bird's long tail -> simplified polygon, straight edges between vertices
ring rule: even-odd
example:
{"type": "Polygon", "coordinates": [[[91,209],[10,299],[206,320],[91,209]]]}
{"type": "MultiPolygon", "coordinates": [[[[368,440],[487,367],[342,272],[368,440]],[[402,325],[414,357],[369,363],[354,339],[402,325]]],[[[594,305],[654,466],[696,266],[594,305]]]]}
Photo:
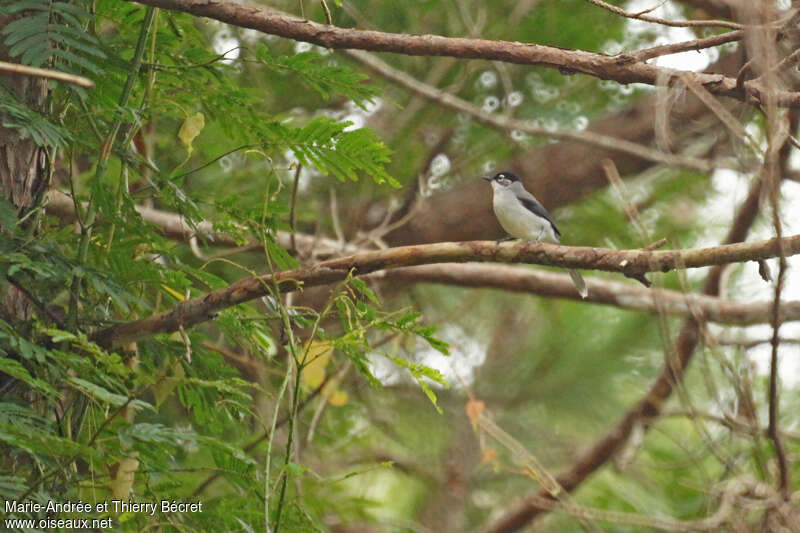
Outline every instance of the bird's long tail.
{"type": "Polygon", "coordinates": [[[585,299],[588,295],[588,289],[582,276],[577,270],[573,269],[568,269],[568,272],[571,278],[573,283],[581,297],[585,299]]]}

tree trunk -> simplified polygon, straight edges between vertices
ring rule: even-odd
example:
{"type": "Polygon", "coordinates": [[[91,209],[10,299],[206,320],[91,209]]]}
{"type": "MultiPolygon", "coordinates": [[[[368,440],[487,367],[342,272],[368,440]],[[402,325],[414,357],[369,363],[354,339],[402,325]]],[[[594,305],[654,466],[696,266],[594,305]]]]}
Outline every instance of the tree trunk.
{"type": "MultiPolygon", "coordinates": [[[[48,169],[46,149],[37,145],[30,137],[23,138],[18,130],[0,126],[0,197],[9,201],[16,207],[19,219],[24,217],[41,202],[48,185],[48,169]]],[[[47,83],[44,79],[17,75],[3,75],[3,85],[11,91],[19,102],[37,111],[43,110],[47,99],[47,83]]],[[[32,311],[32,305],[22,292],[13,285],[2,293],[2,305],[7,316],[24,321],[30,318],[32,311]]],[[[0,17],[0,26],[4,26],[11,20],[5,17],[0,17]]],[[[4,48],[0,52],[0,59],[9,60],[4,48]]],[[[0,111],[0,124],[6,122],[4,113],[0,111]]],[[[34,224],[35,217],[25,220],[26,225],[34,224]]]]}

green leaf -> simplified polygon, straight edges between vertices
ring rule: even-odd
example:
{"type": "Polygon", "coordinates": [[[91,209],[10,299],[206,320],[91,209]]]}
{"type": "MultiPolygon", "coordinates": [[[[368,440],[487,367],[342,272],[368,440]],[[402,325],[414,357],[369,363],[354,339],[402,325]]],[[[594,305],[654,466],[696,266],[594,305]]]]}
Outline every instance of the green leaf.
{"type": "Polygon", "coordinates": [[[57,343],[64,341],[73,341],[78,340],[77,336],[69,332],[60,330],[55,328],[46,328],[41,331],[50,337],[52,342],[57,343]]]}
{"type": "Polygon", "coordinates": [[[118,407],[125,405],[134,410],[139,410],[148,409],[155,412],[154,407],[148,403],[141,400],[131,400],[126,396],[114,393],[98,385],[74,376],[69,376],[66,381],[74,388],[97,401],[109,404],[118,407]]]}
{"type": "Polygon", "coordinates": [[[394,357],[386,353],[385,356],[399,366],[408,369],[423,391],[440,414],[443,412],[438,406],[436,396],[429,384],[425,379],[426,378],[439,384],[446,387],[450,385],[439,371],[421,364],[411,362],[399,357],[394,357]]]}
{"type": "Polygon", "coordinates": [[[288,270],[296,268],[299,266],[299,262],[277,243],[271,235],[264,236],[264,248],[269,257],[280,270],[288,270]]]}
{"type": "Polygon", "coordinates": [[[29,428],[20,427],[12,424],[0,423],[0,441],[23,450],[35,456],[64,457],[79,454],[88,458],[96,454],[93,450],[71,440],[57,436],[50,431],[41,430],[32,432],[29,428]]]}
{"type": "Polygon", "coordinates": [[[353,130],[346,130],[351,123],[338,121],[325,117],[316,117],[302,128],[291,128],[283,124],[275,122],[262,125],[258,129],[265,145],[284,146],[291,149],[297,159],[304,165],[313,165],[324,174],[331,174],[341,181],[357,181],[359,173],[368,174],[377,184],[387,183],[394,187],[400,187],[399,183],[387,173],[386,166],[390,160],[391,151],[372,130],[364,128],[353,130]]]}
{"type": "Polygon", "coordinates": [[[329,98],[331,94],[338,93],[350,99],[365,110],[365,102],[372,102],[372,98],[382,93],[380,88],[368,82],[369,76],[345,66],[335,64],[330,58],[326,58],[314,52],[304,52],[288,56],[273,56],[264,44],[260,44],[256,50],[256,57],[264,65],[272,70],[296,73],[300,80],[316,91],[324,98],[329,98]]]}
{"type": "Polygon", "coordinates": [[[120,439],[127,445],[131,445],[135,442],[150,443],[165,443],[175,446],[179,446],[188,441],[195,441],[197,436],[193,433],[177,430],[160,424],[146,423],[138,423],[129,426],[119,433],[120,439]]]}
{"type": "Polygon", "coordinates": [[[7,501],[16,500],[27,490],[28,485],[26,480],[20,477],[12,475],[0,475],[0,497],[7,501]]]}
{"type": "Polygon", "coordinates": [[[42,393],[54,397],[58,396],[58,392],[45,381],[32,376],[26,368],[19,362],[7,357],[0,357],[0,372],[4,373],[27,384],[42,393]]]}
{"type": "Polygon", "coordinates": [[[52,122],[47,118],[17,101],[8,93],[0,90],[0,111],[2,111],[2,123],[4,127],[17,130],[23,138],[31,138],[37,145],[45,147],[60,147],[66,144],[71,138],[70,133],[59,125],[52,122]]]}

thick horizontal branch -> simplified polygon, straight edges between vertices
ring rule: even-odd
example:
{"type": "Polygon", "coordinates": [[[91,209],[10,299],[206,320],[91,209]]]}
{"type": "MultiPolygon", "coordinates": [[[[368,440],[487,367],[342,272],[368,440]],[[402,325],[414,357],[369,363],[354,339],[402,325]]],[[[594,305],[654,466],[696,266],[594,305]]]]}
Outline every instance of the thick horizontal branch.
{"type": "MultiPolygon", "coordinates": [[[[519,293],[525,293],[592,303],[609,305],[624,309],[691,317],[700,317],[704,320],[731,325],[747,325],[768,323],[772,302],[753,302],[747,303],[665,289],[648,289],[635,284],[618,282],[597,278],[586,278],[589,294],[586,299],[581,299],[568,275],[536,269],[508,265],[456,264],[441,264],[399,268],[381,271],[370,275],[369,279],[411,283],[434,283],[466,287],[499,289],[519,293]]],[[[781,302],[781,322],[800,320],[800,301],[781,302]]]]}
{"type": "Polygon", "coordinates": [[[269,294],[269,287],[274,285],[285,293],[298,288],[339,282],[350,275],[362,275],[389,268],[448,262],[484,262],[523,263],[574,268],[580,268],[632,274],[724,264],[776,257],[782,248],[786,256],[800,253],[800,234],[780,240],[774,239],[753,243],[734,244],[710,248],[679,251],[651,251],[633,250],[621,251],[601,248],[573,247],[533,242],[497,243],[490,241],[474,241],[458,243],[441,243],[393,248],[363,253],[322,262],[312,266],[240,280],[226,287],[180,303],[170,310],[144,319],[118,325],[95,332],[90,338],[102,345],[111,348],[156,334],[176,331],[212,319],[219,311],[269,294]]]}
{"type": "MultiPolygon", "coordinates": [[[[468,287],[484,287],[610,305],[625,309],[653,312],[664,312],[680,316],[701,315],[710,321],[727,324],[745,325],[768,322],[769,302],[744,303],[700,295],[688,294],[670,290],[648,289],[636,285],[595,278],[586,280],[591,290],[588,299],[581,300],[570,278],[565,274],[505,265],[445,264],[404,267],[380,271],[370,275],[371,279],[417,283],[437,283],[468,287]]],[[[201,221],[192,228],[181,215],[147,207],[135,206],[144,220],[157,226],[162,235],[175,240],[186,241],[195,237],[221,247],[237,247],[237,243],[230,235],[214,230],[211,222],[201,221]]],[[[346,243],[299,233],[295,235],[298,252],[303,255],[325,256],[364,251],[346,243]]],[[[47,211],[67,220],[74,217],[74,204],[71,198],[57,190],[50,190],[47,211]]],[[[781,304],[782,321],[800,320],[800,302],[785,302],[781,304]]],[[[277,231],[277,242],[288,249],[291,238],[289,232],[277,231]]]]}
{"type": "MultiPolygon", "coordinates": [[[[564,49],[543,45],[494,40],[446,37],[435,35],[414,35],[342,28],[280,14],[266,8],[244,5],[222,0],[138,0],[138,3],[210,18],[237,26],[334,49],[356,49],[421,56],[447,56],[459,58],[493,60],[517,64],[538,65],[558,69],[566,73],[581,73],[625,84],[642,83],[653,85],[685,71],[664,68],[642,62],[580,50],[564,49]]],[[[777,106],[800,106],[800,92],[768,89],[760,80],[750,80],[738,85],[736,79],[719,74],[687,72],[693,79],[712,93],[744,100],[748,95],[762,101],[766,92],[770,92],[777,106]]]]}

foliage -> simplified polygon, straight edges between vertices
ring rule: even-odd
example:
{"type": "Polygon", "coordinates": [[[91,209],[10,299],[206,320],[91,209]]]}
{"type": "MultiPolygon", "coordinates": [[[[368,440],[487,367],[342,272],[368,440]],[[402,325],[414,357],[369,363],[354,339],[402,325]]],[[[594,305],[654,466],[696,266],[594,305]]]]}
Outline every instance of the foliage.
{"type": "MultiPolygon", "coordinates": [[[[355,181],[366,175],[377,183],[398,184],[385,169],[391,153],[373,132],[333,118],[312,117],[302,126],[288,125],[278,110],[262,106],[237,84],[244,74],[208,51],[210,35],[195,26],[191,17],[159,14],[150,32],[141,7],[113,2],[53,2],[34,0],[3,6],[3,13],[15,19],[1,30],[9,55],[25,64],[101,76],[94,91],[52,90],[48,110],[29,108],[10,87],[0,92],[3,126],[75,163],[79,170],[62,184],[75,192],[78,221],[88,239],[85,257],[76,249],[74,232],[48,217],[33,240],[17,219],[16,207],[2,200],[2,292],[24,289],[39,317],[20,328],[12,316],[0,320],[0,343],[4,401],[0,405],[0,441],[4,457],[3,497],[44,501],[59,492],[57,500],[128,498],[187,500],[204,477],[217,471],[241,489],[263,484],[263,469],[241,449],[253,426],[264,420],[251,401],[263,393],[206,344],[213,338],[281,372],[284,362],[275,356],[282,334],[269,321],[286,311],[250,305],[224,312],[213,328],[145,341],[120,352],[109,352],[87,340],[87,333],[105,325],[165,310],[189,293],[220,287],[228,282],[234,262],[203,264],[161,237],[133,208],[147,199],[183,212],[191,220],[208,215],[221,229],[250,228],[242,238],[261,241],[271,262],[281,268],[297,264],[273,239],[285,192],[274,196],[285,157],[341,180],[355,181]],[[190,178],[214,163],[215,151],[237,149],[237,143],[246,143],[249,155],[260,158],[270,179],[255,186],[269,202],[237,203],[215,200],[191,186],[190,178]],[[110,131],[114,157],[96,159],[110,131]],[[154,153],[137,141],[157,129],[154,153]],[[137,41],[141,44],[142,71],[130,54],[137,41]],[[182,142],[186,155],[160,147],[182,142]],[[235,131],[226,144],[219,144],[221,130],[235,131]],[[126,79],[133,81],[129,95],[121,88],[126,79]],[[196,90],[199,84],[210,89],[200,96],[196,90]],[[98,480],[88,493],[89,479],[98,480]],[[121,138],[138,139],[132,146],[121,138]]],[[[323,97],[344,96],[362,107],[380,92],[361,73],[312,53],[274,55],[261,44],[253,55],[252,64],[287,75],[323,97]]],[[[353,359],[370,380],[365,352],[375,329],[415,335],[418,331],[435,343],[430,331],[406,321],[397,327],[376,307],[365,308],[355,291],[337,299],[353,320],[339,334],[320,330],[314,334],[335,340],[337,352],[353,359]]],[[[223,496],[208,504],[208,514],[178,518],[185,527],[264,528],[256,491],[254,508],[235,517],[224,511],[232,500],[223,496]]],[[[298,501],[287,504],[283,523],[293,530],[316,530],[315,521],[298,501]]],[[[148,515],[107,511],[97,516],[110,516],[128,528],[146,527],[148,515]]],[[[291,311],[286,327],[303,329],[321,318],[291,311]]],[[[14,512],[8,518],[37,517],[37,512],[14,512]]],[[[280,479],[280,471],[268,472],[270,483],[280,479]]],[[[356,281],[359,294],[374,295],[356,281]]]]}
{"type": "Polygon", "coordinates": [[[48,0],[25,0],[11,3],[2,7],[2,14],[9,16],[22,15],[3,27],[4,43],[11,57],[18,57],[21,63],[38,67],[53,64],[70,71],[86,71],[95,75],[102,74],[102,69],[96,63],[106,57],[98,38],[84,30],[90,17],[91,4],[87,1],[59,2],[48,0]]]}
{"type": "MultiPolygon", "coordinates": [[[[325,51],[118,0],[27,0],[3,3],[2,47],[15,62],[88,76],[97,84],[89,91],[50,81],[45,105],[10,83],[0,82],[0,136],[43,147],[50,186],[72,195],[74,216],[58,215],[37,201],[31,213],[0,199],[0,494],[6,501],[105,501],[113,500],[203,502],[202,513],[94,511],[123,529],[328,531],[335,526],[373,524],[384,529],[467,530],[477,528],[537,485],[519,456],[532,457],[554,472],[566,466],[640,396],[661,364],[679,322],[673,318],[521,295],[433,286],[391,285],[352,277],[326,291],[298,290],[289,298],[272,285],[263,299],[224,310],[204,323],[112,350],[91,341],[96,330],[173,310],[176,304],[251,276],[313,264],[323,246],[306,253],[287,245],[286,232],[327,235],[364,247],[391,245],[391,228],[413,214],[418,183],[423,194],[467,183],[482,172],[551,141],[489,130],[475,120],[387,87],[341,52],[325,51]],[[196,238],[176,238],[141,215],[149,206],[181,216],[196,238]],[[497,443],[464,408],[487,402],[486,416],[513,437],[497,443]],[[222,247],[211,230],[230,236],[241,248],[222,247]]],[[[769,452],[765,443],[678,417],[658,422],[641,443],[579,491],[575,499],[583,508],[689,518],[708,516],[722,482],[740,474],[770,480],[769,452]]],[[[420,2],[408,3],[329,2],[335,24],[363,27],[367,21],[387,31],[468,35],[483,27],[481,36],[599,50],[618,42],[645,43],[649,36],[628,37],[621,19],[582,0],[485,4],[420,2]]],[[[393,56],[391,65],[487,109],[531,118],[546,127],[582,129],[590,120],[635,101],[644,91],[542,68],[393,56]]],[[[646,226],[682,245],[704,237],[710,224],[697,223],[714,186],[697,174],[665,169],[627,183],[646,226]]],[[[742,403],[743,382],[754,397],[764,398],[767,385],[740,351],[704,351],[701,371],[690,375],[677,405],[725,412],[742,403]]],[[[615,192],[595,193],[556,215],[569,243],[638,248],[647,244],[631,224],[615,192]]],[[[542,525],[549,531],[577,529],[579,518],[559,514],[542,525]]],[[[655,280],[676,289],[696,282],[672,274],[655,280]]],[[[44,518],[47,512],[3,510],[4,518],[44,518]]],[[[307,17],[324,20],[320,4],[307,17]]],[[[613,531],[645,531],[616,524],[613,531]]],[[[295,2],[276,6],[296,11],[295,2]]]]}

